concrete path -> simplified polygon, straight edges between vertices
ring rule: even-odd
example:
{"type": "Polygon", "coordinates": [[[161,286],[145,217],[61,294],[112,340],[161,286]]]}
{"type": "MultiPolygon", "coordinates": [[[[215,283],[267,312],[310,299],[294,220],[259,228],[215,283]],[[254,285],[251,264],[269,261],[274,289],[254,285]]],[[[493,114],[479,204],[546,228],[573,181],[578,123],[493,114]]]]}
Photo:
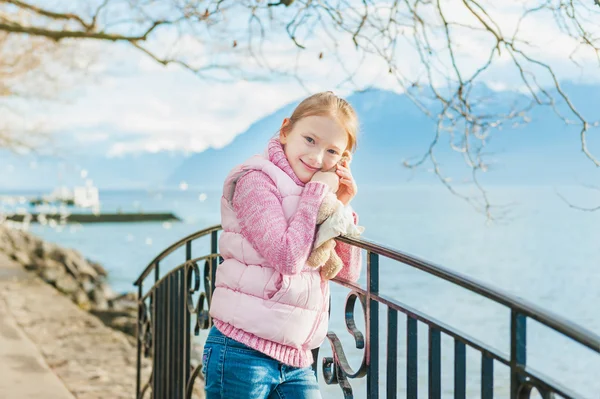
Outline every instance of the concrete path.
{"type": "Polygon", "coordinates": [[[39,350],[18,325],[6,304],[3,293],[7,292],[3,289],[3,282],[15,279],[26,279],[32,277],[14,262],[4,254],[0,252],[0,398],[5,399],[74,399],[73,395],[68,391],[62,382],[49,368],[39,350]]]}

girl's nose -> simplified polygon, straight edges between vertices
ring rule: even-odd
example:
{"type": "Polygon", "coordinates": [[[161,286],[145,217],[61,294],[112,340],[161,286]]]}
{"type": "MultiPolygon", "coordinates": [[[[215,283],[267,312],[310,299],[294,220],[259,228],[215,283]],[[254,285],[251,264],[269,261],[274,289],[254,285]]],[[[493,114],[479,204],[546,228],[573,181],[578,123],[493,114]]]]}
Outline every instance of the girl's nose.
{"type": "Polygon", "coordinates": [[[316,168],[321,168],[323,159],[323,155],[319,152],[314,152],[316,153],[311,154],[308,159],[311,167],[316,168]]]}

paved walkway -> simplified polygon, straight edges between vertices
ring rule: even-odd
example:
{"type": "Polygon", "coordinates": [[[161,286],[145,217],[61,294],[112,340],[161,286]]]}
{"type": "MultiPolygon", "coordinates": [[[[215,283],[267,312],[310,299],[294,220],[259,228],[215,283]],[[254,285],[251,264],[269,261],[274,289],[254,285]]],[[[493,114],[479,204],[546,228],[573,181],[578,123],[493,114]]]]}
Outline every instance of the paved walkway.
{"type": "Polygon", "coordinates": [[[49,368],[37,347],[17,324],[7,305],[3,296],[4,290],[3,283],[15,279],[23,279],[32,278],[23,269],[4,254],[0,252],[0,399],[73,399],[74,397],[66,388],[63,383],[49,368]]]}

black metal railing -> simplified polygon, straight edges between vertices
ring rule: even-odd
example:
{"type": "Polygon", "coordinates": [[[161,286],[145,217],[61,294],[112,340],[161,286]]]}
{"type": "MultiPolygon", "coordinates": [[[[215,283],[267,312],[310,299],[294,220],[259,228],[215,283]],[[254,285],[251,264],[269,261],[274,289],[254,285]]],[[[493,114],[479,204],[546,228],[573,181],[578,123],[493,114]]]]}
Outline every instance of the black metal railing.
{"type": "MultiPolygon", "coordinates": [[[[481,390],[478,397],[487,399],[494,396],[494,365],[499,362],[510,369],[510,399],[528,399],[535,388],[544,399],[558,395],[565,398],[580,398],[579,394],[527,366],[527,320],[531,319],[590,349],[596,355],[600,355],[600,336],[525,300],[459,273],[365,240],[337,239],[365,250],[367,258],[367,283],[365,289],[354,283],[338,280],[334,281],[350,290],[345,303],[345,323],[355,342],[355,347],[363,351],[362,361],[356,370],[350,366],[340,339],[331,331],[326,335],[333,355],[322,359],[322,375],[327,384],[339,384],[346,399],[354,397],[350,380],[366,377],[366,397],[372,399],[380,398],[380,344],[386,343],[385,381],[386,398],[406,397],[418,398],[418,322],[428,326],[428,398],[442,398],[441,364],[441,341],[443,334],[454,339],[454,378],[453,397],[467,398],[467,348],[472,348],[481,354],[481,390]],[[510,312],[510,353],[506,354],[420,311],[381,294],[379,290],[381,257],[408,265],[480,295],[508,308],[510,312]],[[406,316],[406,387],[399,393],[397,377],[399,312],[406,316]],[[387,307],[387,339],[382,342],[379,326],[380,305],[387,307]],[[362,306],[366,331],[365,335],[356,327],[355,308],[357,302],[362,306]]],[[[197,382],[201,365],[191,363],[191,330],[194,317],[194,334],[213,325],[208,313],[216,272],[220,259],[217,249],[219,226],[214,226],[186,237],[165,250],[147,266],[135,283],[138,288],[139,307],[137,343],[138,344],[136,398],[175,399],[192,397],[194,389],[201,389],[197,382]],[[176,251],[185,248],[185,261],[161,276],[160,271],[161,262],[176,251]],[[192,243],[208,237],[210,249],[200,257],[192,257],[192,243]],[[152,373],[148,376],[142,376],[142,356],[152,357],[152,373]],[[144,291],[144,282],[151,279],[150,287],[144,291]]],[[[318,370],[319,349],[315,349],[315,366],[318,370]]]]}

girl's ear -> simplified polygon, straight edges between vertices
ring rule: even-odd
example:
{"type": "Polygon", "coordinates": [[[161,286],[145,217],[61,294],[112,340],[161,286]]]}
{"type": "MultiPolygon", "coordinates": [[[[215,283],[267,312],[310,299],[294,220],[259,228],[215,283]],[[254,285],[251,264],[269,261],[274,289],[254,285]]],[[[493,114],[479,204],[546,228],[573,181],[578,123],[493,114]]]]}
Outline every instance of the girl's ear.
{"type": "Polygon", "coordinates": [[[286,144],[288,131],[289,129],[290,123],[290,119],[285,117],[281,125],[279,137],[282,144],[286,144]]]}
{"type": "Polygon", "coordinates": [[[351,155],[350,151],[347,150],[343,152],[342,157],[340,160],[340,163],[342,163],[345,161],[347,161],[349,165],[352,159],[352,155],[351,155]]]}

